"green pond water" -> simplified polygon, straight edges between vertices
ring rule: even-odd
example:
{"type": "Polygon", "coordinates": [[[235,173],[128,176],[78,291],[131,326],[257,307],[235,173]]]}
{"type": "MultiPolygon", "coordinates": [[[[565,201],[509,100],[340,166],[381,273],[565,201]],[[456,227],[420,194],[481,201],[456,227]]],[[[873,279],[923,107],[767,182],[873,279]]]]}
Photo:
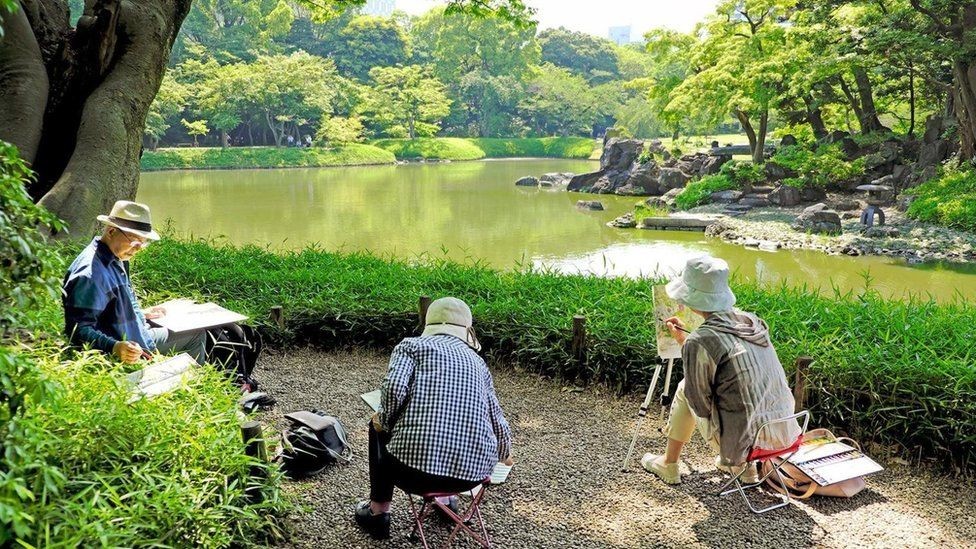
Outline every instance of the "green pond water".
{"type": "Polygon", "coordinates": [[[706,252],[725,259],[742,276],[775,283],[860,290],[869,274],[872,286],[889,296],[902,297],[908,292],[929,294],[943,301],[957,294],[976,299],[976,266],[937,264],[910,266],[901,258],[831,256],[811,251],[760,251],[724,243],[699,233],[608,228],[605,223],[629,210],[639,198],[585,195],[566,191],[516,187],[513,182],[520,177],[558,171],[580,173],[597,169],[596,162],[575,160],[515,159],[433,164],[307,169],[180,171],[142,173],[138,199],[151,205],[156,224],[168,224],[179,234],[216,237],[236,244],[251,243],[280,250],[297,249],[313,243],[325,250],[367,250],[377,255],[411,259],[426,255],[464,261],[479,261],[500,269],[532,265],[605,276],[673,275],[689,257],[706,252]],[[599,199],[607,209],[601,212],[583,212],[574,207],[579,199],[599,199]]]}

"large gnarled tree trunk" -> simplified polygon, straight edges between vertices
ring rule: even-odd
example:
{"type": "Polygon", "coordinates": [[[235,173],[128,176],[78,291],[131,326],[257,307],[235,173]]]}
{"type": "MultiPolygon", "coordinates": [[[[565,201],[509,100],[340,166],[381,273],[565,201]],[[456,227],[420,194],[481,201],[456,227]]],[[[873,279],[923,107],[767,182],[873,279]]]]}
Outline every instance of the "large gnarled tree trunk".
{"type": "Polygon", "coordinates": [[[134,197],[137,188],[142,137],[148,109],[159,88],[169,52],[190,6],[190,0],[87,0],[85,11],[74,30],[70,27],[67,3],[59,0],[20,0],[20,10],[3,18],[5,37],[0,40],[0,113],[0,138],[16,144],[37,174],[37,181],[28,188],[33,198],[65,220],[73,236],[86,236],[94,227],[96,214],[107,212],[116,199],[134,197]]]}

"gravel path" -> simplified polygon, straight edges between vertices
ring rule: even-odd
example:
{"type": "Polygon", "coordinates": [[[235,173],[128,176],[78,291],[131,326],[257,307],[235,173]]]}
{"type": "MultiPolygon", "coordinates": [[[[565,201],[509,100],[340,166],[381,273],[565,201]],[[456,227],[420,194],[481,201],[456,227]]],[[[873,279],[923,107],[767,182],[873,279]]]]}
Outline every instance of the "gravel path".
{"type": "MultiPolygon", "coordinates": [[[[641,396],[616,397],[593,389],[582,390],[506,368],[493,368],[498,396],[514,431],[516,464],[507,483],[492,488],[482,507],[496,548],[764,547],[976,547],[976,488],[895,463],[868,480],[868,489],[849,501],[819,498],[759,516],[749,513],[736,495],[722,498],[713,495],[721,480],[701,440],[696,437],[687,447],[685,463],[691,473],[680,486],[668,486],[642,471],[636,461],[626,473],[620,467],[629,442],[641,396]]],[[[358,395],[377,387],[386,370],[387,356],[368,351],[324,352],[307,349],[281,354],[267,352],[256,372],[265,389],[278,398],[278,406],[258,419],[277,428],[284,427],[283,413],[316,407],[340,417],[350,431],[355,456],[352,465],[335,467],[309,480],[286,483],[286,491],[296,495],[303,509],[291,517],[292,538],[283,547],[420,547],[408,542],[409,516],[405,496],[398,491],[394,499],[393,536],[388,542],[373,542],[354,525],[351,514],[353,504],[367,494],[366,425],[370,412],[358,395]]],[[[664,449],[656,413],[646,422],[635,455],[664,449]]],[[[447,530],[434,522],[432,532],[440,535],[447,530]]],[[[474,543],[455,543],[455,547],[474,547],[474,543]]]]}

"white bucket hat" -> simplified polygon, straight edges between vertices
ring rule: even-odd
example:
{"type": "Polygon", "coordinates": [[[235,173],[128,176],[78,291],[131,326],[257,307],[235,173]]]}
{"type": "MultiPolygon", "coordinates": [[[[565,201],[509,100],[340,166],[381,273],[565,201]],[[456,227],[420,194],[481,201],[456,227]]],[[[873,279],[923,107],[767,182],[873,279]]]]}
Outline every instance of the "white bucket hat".
{"type": "Polygon", "coordinates": [[[422,336],[428,336],[441,334],[454,336],[463,341],[476,351],[480,351],[481,347],[472,327],[472,314],[467,304],[461,300],[453,297],[446,297],[435,300],[429,305],[426,315],[425,326],[422,336]]]}
{"type": "Polygon", "coordinates": [[[129,233],[151,240],[160,240],[159,235],[152,229],[150,212],[149,207],[143,204],[125,200],[118,200],[113,206],[109,215],[97,215],[97,220],[104,224],[129,233]]]}
{"type": "Polygon", "coordinates": [[[737,299],[728,284],[729,272],[728,264],[724,260],[705,255],[689,259],[681,277],[673,280],[666,285],[666,292],[671,298],[695,310],[706,312],[715,312],[731,310],[737,299]]]}

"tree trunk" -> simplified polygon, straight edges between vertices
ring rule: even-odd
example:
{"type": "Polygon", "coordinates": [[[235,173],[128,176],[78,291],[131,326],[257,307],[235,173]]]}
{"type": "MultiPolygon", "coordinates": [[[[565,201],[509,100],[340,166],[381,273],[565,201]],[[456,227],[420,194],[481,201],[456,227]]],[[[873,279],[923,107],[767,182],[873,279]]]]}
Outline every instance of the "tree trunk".
{"type": "MultiPolygon", "coordinates": [[[[757,149],[757,135],[749,119],[749,114],[735,108],[734,113],[740,124],[748,137],[750,148],[753,154],[753,158],[755,158],[757,149]]],[[[761,148],[760,150],[760,156],[761,154],[761,148]]]]}
{"type": "Polygon", "coordinates": [[[13,27],[15,32],[0,41],[2,52],[20,51],[25,53],[13,59],[0,52],[0,75],[4,76],[0,90],[5,112],[0,118],[0,139],[24,142],[26,155],[37,175],[37,181],[28,188],[32,196],[66,222],[73,236],[86,237],[95,226],[95,216],[108,211],[114,201],[135,196],[139,172],[139,160],[146,115],[159,87],[173,41],[190,6],[190,0],[89,0],[76,29],[69,28],[67,3],[57,0],[21,0],[19,15],[4,17],[4,28],[13,27]],[[38,48],[48,76],[46,85],[23,66],[35,61],[38,48]],[[18,86],[28,86],[34,103],[14,102],[9,110],[7,99],[18,86]],[[36,153],[31,153],[31,134],[41,127],[36,153]],[[43,120],[38,127],[36,111],[39,104],[44,108],[43,120]],[[25,15],[33,33],[24,33],[21,27],[25,15]]]}
{"type": "Polygon", "coordinates": [[[976,160],[976,64],[958,60],[953,63],[953,109],[959,128],[961,157],[970,161],[976,160]]]}
{"type": "Polygon", "coordinates": [[[761,114],[759,130],[756,135],[756,142],[753,148],[753,164],[763,164],[765,159],[765,143],[768,127],[768,119],[769,111],[767,107],[761,114]]]}
{"type": "Polygon", "coordinates": [[[909,66],[909,95],[910,117],[910,125],[907,134],[909,138],[914,138],[914,132],[916,121],[916,98],[915,89],[914,70],[912,66],[909,66]]]}
{"type": "Polygon", "coordinates": [[[817,140],[823,139],[828,134],[822,115],[822,111],[819,105],[815,103],[812,97],[804,95],[803,100],[806,107],[807,115],[807,120],[810,125],[817,140]]]}
{"type": "Polygon", "coordinates": [[[408,119],[408,134],[410,139],[414,139],[415,137],[415,123],[414,119],[411,115],[408,119]]]}
{"type": "Polygon", "coordinates": [[[228,133],[224,130],[220,130],[220,143],[222,148],[225,148],[229,146],[229,137],[228,133]]]}
{"type": "Polygon", "coordinates": [[[48,93],[48,77],[38,44],[24,10],[16,9],[13,13],[1,12],[3,36],[0,40],[0,106],[0,140],[8,141],[17,147],[22,158],[32,163],[36,156],[42,133],[44,115],[48,93]]]}
{"type": "Polygon", "coordinates": [[[873,96],[873,88],[867,71],[862,67],[855,67],[853,71],[860,101],[861,113],[859,117],[862,133],[868,133],[876,131],[889,131],[881,122],[878,116],[873,96]]]}

